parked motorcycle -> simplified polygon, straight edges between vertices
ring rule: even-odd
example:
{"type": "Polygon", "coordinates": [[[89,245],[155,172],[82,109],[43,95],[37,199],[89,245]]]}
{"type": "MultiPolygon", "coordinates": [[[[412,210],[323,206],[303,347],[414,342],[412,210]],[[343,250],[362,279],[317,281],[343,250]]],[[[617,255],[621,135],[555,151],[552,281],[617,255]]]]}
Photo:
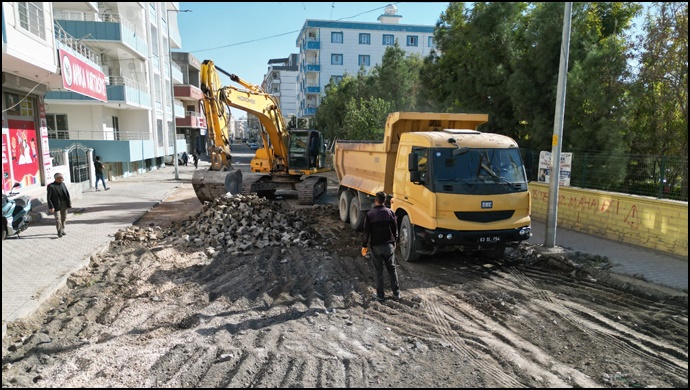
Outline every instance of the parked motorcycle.
{"type": "MultiPolygon", "coordinates": [[[[19,192],[12,192],[12,190],[7,194],[2,194],[2,219],[3,225],[2,236],[2,240],[4,240],[9,236],[17,235],[18,239],[20,233],[28,228],[28,225],[31,220],[29,213],[31,209],[31,197],[28,195],[23,195],[19,196],[19,192]]],[[[15,183],[12,189],[20,187],[20,183],[15,183]]]]}

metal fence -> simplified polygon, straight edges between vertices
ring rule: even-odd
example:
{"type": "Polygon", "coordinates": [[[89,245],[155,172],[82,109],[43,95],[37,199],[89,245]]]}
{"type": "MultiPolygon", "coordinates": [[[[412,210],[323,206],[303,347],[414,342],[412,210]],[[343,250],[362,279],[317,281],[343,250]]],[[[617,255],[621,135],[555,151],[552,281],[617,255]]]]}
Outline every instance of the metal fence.
{"type": "MultiPolygon", "coordinates": [[[[688,158],[669,156],[639,155],[612,155],[610,154],[573,152],[570,185],[576,187],[655,197],[662,199],[670,199],[688,202],[688,158]]],[[[521,148],[521,152],[529,180],[536,181],[539,169],[539,151],[521,148]]]]}

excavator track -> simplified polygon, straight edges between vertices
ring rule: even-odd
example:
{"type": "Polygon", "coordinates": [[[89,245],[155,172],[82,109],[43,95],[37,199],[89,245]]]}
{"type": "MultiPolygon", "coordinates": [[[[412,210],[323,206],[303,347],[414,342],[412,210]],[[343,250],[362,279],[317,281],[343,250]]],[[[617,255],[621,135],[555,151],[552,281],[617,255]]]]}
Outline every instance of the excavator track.
{"type": "Polygon", "coordinates": [[[214,199],[230,192],[233,196],[241,192],[243,182],[241,170],[221,171],[196,170],[191,181],[197,197],[202,204],[205,202],[213,202],[214,199]]]}
{"type": "Polygon", "coordinates": [[[296,185],[298,196],[298,204],[305,205],[313,205],[317,198],[326,192],[328,182],[326,177],[318,176],[309,176],[300,183],[296,185]]]}

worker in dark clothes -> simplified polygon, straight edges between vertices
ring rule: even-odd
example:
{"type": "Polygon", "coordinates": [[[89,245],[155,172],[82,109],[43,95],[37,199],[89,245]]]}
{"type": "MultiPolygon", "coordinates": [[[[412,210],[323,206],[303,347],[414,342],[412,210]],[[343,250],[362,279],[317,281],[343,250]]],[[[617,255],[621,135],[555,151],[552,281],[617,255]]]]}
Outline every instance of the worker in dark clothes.
{"type": "Polygon", "coordinates": [[[386,194],[382,190],[375,195],[375,207],[367,212],[364,222],[364,238],[362,248],[362,255],[365,256],[369,251],[369,245],[371,248],[372,260],[376,273],[376,293],[375,298],[380,301],[385,300],[384,289],[384,284],[383,267],[385,266],[389,274],[393,296],[396,301],[400,299],[400,292],[396,268],[395,255],[396,242],[398,237],[397,224],[395,215],[391,209],[385,206],[386,194]]]}

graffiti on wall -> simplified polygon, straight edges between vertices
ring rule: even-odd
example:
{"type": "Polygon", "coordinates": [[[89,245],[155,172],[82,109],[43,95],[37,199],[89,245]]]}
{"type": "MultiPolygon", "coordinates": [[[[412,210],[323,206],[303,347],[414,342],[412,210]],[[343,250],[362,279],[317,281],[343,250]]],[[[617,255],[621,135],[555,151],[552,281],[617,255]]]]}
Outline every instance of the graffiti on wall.
{"type": "MultiPolygon", "coordinates": [[[[610,199],[583,195],[579,196],[567,196],[559,193],[558,207],[578,211],[577,222],[581,224],[580,213],[597,214],[603,214],[610,218],[622,220],[626,224],[633,230],[637,230],[640,225],[640,214],[638,206],[635,204],[630,205],[617,199],[610,199]]],[[[531,194],[533,202],[539,202],[548,203],[549,196],[549,192],[538,189],[531,189],[531,194]]]]}

